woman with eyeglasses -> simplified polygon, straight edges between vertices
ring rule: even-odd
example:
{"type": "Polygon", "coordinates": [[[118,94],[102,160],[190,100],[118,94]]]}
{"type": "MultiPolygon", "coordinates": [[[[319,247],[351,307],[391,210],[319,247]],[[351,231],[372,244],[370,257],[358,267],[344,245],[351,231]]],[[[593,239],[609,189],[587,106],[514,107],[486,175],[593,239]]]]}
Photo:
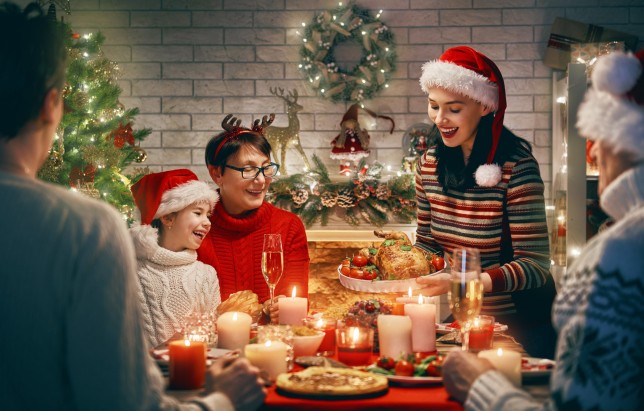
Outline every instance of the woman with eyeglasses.
{"type": "MultiPolygon", "coordinates": [[[[212,228],[198,251],[198,259],[216,268],[219,279],[222,302],[237,291],[251,290],[258,295],[260,303],[268,308],[269,290],[261,270],[261,262],[264,234],[281,234],[284,259],[284,269],[282,277],[275,289],[275,295],[291,295],[293,287],[297,287],[297,297],[308,297],[309,254],[304,225],[296,215],[276,207],[264,201],[269,186],[279,171],[279,165],[270,161],[271,147],[262,130],[272,122],[273,114],[267,122],[265,117],[260,126],[258,119],[252,129],[239,126],[241,122],[230,115],[221,123],[225,131],[212,138],[206,146],[205,159],[209,174],[218,187],[220,199],[211,215],[212,228]]],[[[271,322],[276,322],[278,317],[278,305],[274,304],[270,310],[271,322]]]]}

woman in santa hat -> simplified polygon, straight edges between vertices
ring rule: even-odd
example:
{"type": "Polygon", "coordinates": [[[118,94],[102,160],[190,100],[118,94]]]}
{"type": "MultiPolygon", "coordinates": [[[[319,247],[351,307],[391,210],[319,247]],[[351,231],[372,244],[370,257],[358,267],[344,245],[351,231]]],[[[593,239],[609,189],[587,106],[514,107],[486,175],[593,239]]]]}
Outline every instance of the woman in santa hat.
{"type": "Polygon", "coordinates": [[[213,228],[198,252],[200,260],[216,268],[221,288],[222,300],[226,301],[231,294],[244,290],[252,290],[264,305],[264,313],[273,323],[278,320],[279,304],[270,304],[269,288],[262,274],[261,262],[264,234],[280,234],[283,248],[283,274],[275,289],[275,296],[291,295],[294,286],[298,297],[308,297],[309,255],[305,229],[301,220],[294,214],[276,207],[264,200],[271,182],[277,177],[279,165],[270,161],[271,147],[263,134],[264,128],[271,124],[274,116],[267,120],[266,115],[260,124],[258,119],[251,129],[241,126],[241,121],[229,115],[221,123],[225,131],[213,137],[207,144],[205,158],[210,176],[217,185],[220,198],[210,218],[213,228]]]}
{"type": "Polygon", "coordinates": [[[140,224],[129,229],[135,246],[138,265],[139,293],[147,336],[153,348],[166,342],[183,328],[186,317],[190,314],[213,314],[221,301],[218,279],[214,268],[197,260],[197,250],[210,230],[211,224],[208,218],[218,198],[217,193],[187,168],[144,175],[131,189],[136,204],[141,216],[140,224]]]}
{"type": "Polygon", "coordinates": [[[514,386],[489,364],[469,353],[452,352],[443,363],[443,378],[449,394],[465,404],[466,410],[641,410],[644,403],[644,326],[641,320],[644,313],[644,152],[644,50],[636,54],[617,52],[598,58],[593,70],[592,84],[579,110],[577,126],[581,135],[595,141],[591,153],[599,167],[598,192],[602,209],[613,218],[614,224],[591,239],[564,275],[553,310],[553,319],[558,332],[556,363],[550,379],[550,398],[544,403],[537,402],[527,393],[514,386]]]}
{"type": "MultiPolygon", "coordinates": [[[[416,182],[418,205],[417,246],[429,251],[442,251],[448,256],[459,246],[479,249],[485,295],[481,313],[495,316],[497,321],[508,325],[510,334],[517,338],[530,355],[553,358],[555,337],[550,321],[551,305],[555,294],[554,283],[549,271],[550,265],[549,243],[544,200],[544,186],[536,160],[527,141],[518,137],[503,126],[506,103],[504,80],[495,63],[472,48],[461,46],[448,49],[441,57],[424,65],[420,85],[428,95],[428,114],[435,126],[433,133],[439,134],[436,145],[428,149],[417,165],[416,182]]],[[[450,281],[449,274],[418,279],[431,295],[447,293],[450,281]]]]}

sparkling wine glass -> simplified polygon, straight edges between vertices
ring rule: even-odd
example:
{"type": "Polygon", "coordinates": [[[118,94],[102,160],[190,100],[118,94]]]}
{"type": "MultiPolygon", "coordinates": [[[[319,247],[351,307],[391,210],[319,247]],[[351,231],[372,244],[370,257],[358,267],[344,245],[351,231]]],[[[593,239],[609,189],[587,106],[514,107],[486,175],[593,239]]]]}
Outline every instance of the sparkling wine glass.
{"type": "Polygon", "coordinates": [[[451,279],[450,290],[448,294],[449,304],[452,313],[454,317],[458,321],[460,325],[462,344],[462,349],[465,351],[469,350],[469,333],[473,321],[479,314],[481,309],[483,296],[483,285],[480,279],[480,258],[478,250],[467,248],[459,248],[454,250],[453,255],[453,264],[451,268],[451,279]]]}
{"type": "Polygon", "coordinates": [[[283,273],[283,254],[281,238],[281,234],[265,234],[264,239],[261,265],[262,273],[268,285],[270,293],[270,305],[273,306],[274,292],[275,288],[283,273]]]}

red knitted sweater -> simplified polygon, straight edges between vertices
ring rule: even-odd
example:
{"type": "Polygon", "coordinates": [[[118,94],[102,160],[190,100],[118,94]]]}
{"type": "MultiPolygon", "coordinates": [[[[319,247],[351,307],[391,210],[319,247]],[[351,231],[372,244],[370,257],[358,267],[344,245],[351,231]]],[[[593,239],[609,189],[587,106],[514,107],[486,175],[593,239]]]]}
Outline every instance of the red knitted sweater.
{"type": "Polygon", "coordinates": [[[257,294],[261,303],[269,299],[269,290],[261,272],[261,260],[264,234],[273,233],[281,233],[284,255],[284,273],[275,290],[275,295],[291,295],[293,286],[297,286],[297,297],[308,297],[308,284],[309,264],[308,245],[304,225],[296,215],[265,202],[258,210],[242,217],[231,216],[225,210],[222,204],[218,201],[211,217],[212,228],[198,251],[198,259],[216,269],[219,281],[222,301],[226,300],[232,293],[243,290],[251,290],[257,294]]]}

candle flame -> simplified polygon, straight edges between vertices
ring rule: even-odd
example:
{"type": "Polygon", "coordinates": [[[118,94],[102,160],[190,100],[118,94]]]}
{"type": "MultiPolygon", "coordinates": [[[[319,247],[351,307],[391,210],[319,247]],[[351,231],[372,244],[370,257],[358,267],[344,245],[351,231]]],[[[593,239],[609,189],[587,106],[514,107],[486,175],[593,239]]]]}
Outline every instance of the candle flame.
{"type": "Polygon", "coordinates": [[[412,290],[411,285],[408,289],[408,295],[411,299],[412,295],[412,290]]]}
{"type": "Polygon", "coordinates": [[[292,298],[295,298],[296,296],[296,286],[294,286],[292,292],[292,298]]]}
{"type": "Polygon", "coordinates": [[[418,300],[418,304],[423,304],[424,302],[424,300],[422,294],[419,294],[418,300]]]}
{"type": "Polygon", "coordinates": [[[502,348],[498,348],[497,352],[497,356],[501,357],[502,355],[503,357],[503,352],[502,348]]]}
{"type": "Polygon", "coordinates": [[[355,327],[354,329],[353,327],[353,332],[351,333],[352,335],[352,339],[353,343],[357,343],[359,341],[360,337],[360,333],[359,328],[355,327]]]}
{"type": "Polygon", "coordinates": [[[266,346],[264,347],[269,347],[273,344],[272,343],[269,339],[268,341],[266,341],[264,345],[266,346]]]}
{"type": "Polygon", "coordinates": [[[238,314],[239,313],[235,312],[234,311],[232,319],[233,321],[237,321],[238,319],[238,314]]]}
{"type": "Polygon", "coordinates": [[[323,319],[319,319],[316,323],[316,328],[320,328],[324,327],[325,324],[323,319]]]}
{"type": "Polygon", "coordinates": [[[478,317],[476,318],[475,319],[473,323],[473,328],[479,328],[480,323],[480,319],[478,317]]]}
{"type": "Polygon", "coordinates": [[[190,340],[186,339],[184,341],[184,345],[186,346],[190,346],[191,344],[190,340]]]}

